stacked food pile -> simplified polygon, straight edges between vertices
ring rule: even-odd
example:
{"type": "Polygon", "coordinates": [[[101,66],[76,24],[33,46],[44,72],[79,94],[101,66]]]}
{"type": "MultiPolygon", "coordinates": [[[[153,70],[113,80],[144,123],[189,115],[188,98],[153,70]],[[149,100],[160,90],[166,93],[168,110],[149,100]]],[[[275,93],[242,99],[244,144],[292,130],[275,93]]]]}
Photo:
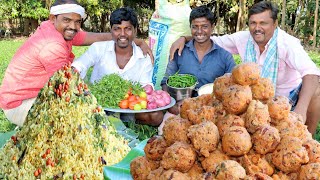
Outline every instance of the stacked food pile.
{"type": "Polygon", "coordinates": [[[166,106],[166,105],[170,104],[171,100],[170,96],[167,92],[160,90],[154,90],[152,86],[148,84],[143,87],[139,82],[135,82],[124,79],[117,74],[111,74],[105,76],[100,80],[91,85],[90,88],[92,91],[92,93],[96,95],[98,103],[107,108],[122,109],[139,110],[146,109],[150,110],[166,106]]]}
{"type": "Polygon", "coordinates": [[[79,76],[79,74],[72,69],[69,64],[65,66],[51,77],[48,83],[40,92],[33,106],[29,112],[27,119],[23,126],[5,145],[0,151],[0,178],[11,179],[103,179],[103,166],[113,164],[118,162],[127,154],[130,149],[124,139],[117,134],[114,129],[109,123],[102,109],[97,103],[96,99],[90,92],[87,86],[79,76]]]}
{"type": "Polygon", "coordinates": [[[163,136],[154,137],[150,139],[144,149],[145,156],[141,156],[133,160],[130,165],[131,174],[134,179],[216,179],[220,180],[233,179],[320,179],[320,143],[314,140],[303,123],[300,115],[290,111],[291,107],[287,98],[282,96],[274,97],[274,90],[271,80],[260,77],[258,64],[248,63],[237,66],[231,74],[227,74],[217,79],[214,83],[214,93],[184,100],[181,107],[180,116],[175,116],[167,120],[163,129],[163,136]]]}

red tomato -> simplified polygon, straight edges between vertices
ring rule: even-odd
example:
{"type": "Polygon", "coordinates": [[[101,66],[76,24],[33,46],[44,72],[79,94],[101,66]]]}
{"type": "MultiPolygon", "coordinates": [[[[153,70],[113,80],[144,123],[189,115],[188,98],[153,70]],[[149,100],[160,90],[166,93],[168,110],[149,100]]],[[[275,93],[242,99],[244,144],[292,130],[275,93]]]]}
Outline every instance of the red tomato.
{"type": "Polygon", "coordinates": [[[138,95],[137,100],[140,104],[142,101],[147,101],[147,99],[145,98],[139,97],[138,95]]]}
{"type": "Polygon", "coordinates": [[[132,95],[132,88],[130,88],[127,93],[128,94],[130,95],[128,96],[132,95]]]}
{"type": "Polygon", "coordinates": [[[132,95],[131,94],[128,98],[128,100],[129,102],[136,101],[136,96],[132,95]]]}
{"type": "Polygon", "coordinates": [[[129,102],[126,98],[125,100],[120,101],[119,106],[121,109],[125,109],[129,108],[129,102]]]}
{"type": "Polygon", "coordinates": [[[134,110],[134,106],[139,102],[135,101],[132,101],[130,102],[129,103],[129,109],[134,110]]]}
{"type": "Polygon", "coordinates": [[[34,175],[36,178],[39,174],[38,170],[37,169],[34,173],[34,175]]]}
{"type": "Polygon", "coordinates": [[[51,150],[49,149],[47,149],[46,152],[46,154],[50,154],[51,150]]]}

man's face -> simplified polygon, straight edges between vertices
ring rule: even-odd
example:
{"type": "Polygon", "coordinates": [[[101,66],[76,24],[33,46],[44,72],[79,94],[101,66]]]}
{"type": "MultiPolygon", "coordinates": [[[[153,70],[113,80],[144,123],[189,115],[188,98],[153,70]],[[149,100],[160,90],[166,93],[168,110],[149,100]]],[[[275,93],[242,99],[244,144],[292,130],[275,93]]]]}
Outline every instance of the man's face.
{"type": "Polygon", "coordinates": [[[130,21],[121,21],[121,24],[113,24],[111,31],[112,37],[117,47],[123,48],[127,48],[128,46],[132,44],[132,42],[136,35],[136,30],[132,24],[131,25],[130,21]]]}
{"type": "Polygon", "coordinates": [[[249,29],[250,33],[257,44],[265,46],[272,37],[275,29],[277,25],[277,22],[272,19],[270,10],[268,10],[261,13],[252,15],[251,15],[249,19],[249,29]]]}
{"type": "Polygon", "coordinates": [[[191,21],[191,32],[193,39],[194,37],[195,42],[199,43],[203,43],[209,41],[210,41],[211,31],[212,33],[213,26],[207,18],[203,17],[199,18],[197,18],[191,21]]]}
{"type": "Polygon", "coordinates": [[[54,15],[50,15],[50,19],[53,23],[57,31],[58,31],[63,35],[64,39],[68,41],[72,40],[77,33],[80,29],[81,25],[81,17],[79,14],[75,13],[66,13],[64,14],[54,15]]]}

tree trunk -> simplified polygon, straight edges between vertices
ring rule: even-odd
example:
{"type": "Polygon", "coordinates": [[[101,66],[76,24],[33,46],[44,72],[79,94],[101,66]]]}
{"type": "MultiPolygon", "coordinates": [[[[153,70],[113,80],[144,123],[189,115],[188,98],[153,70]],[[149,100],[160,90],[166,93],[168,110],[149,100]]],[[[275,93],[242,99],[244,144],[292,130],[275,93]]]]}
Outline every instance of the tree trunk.
{"type": "Polygon", "coordinates": [[[319,0],[316,0],[316,4],[315,13],[314,21],[313,36],[313,46],[312,44],[313,50],[316,46],[316,45],[317,40],[316,42],[317,37],[316,39],[317,35],[316,37],[317,33],[317,28],[318,14],[319,4],[319,0]]]}
{"type": "Polygon", "coordinates": [[[240,23],[241,27],[240,25],[240,30],[243,30],[245,28],[246,24],[246,18],[247,20],[246,16],[247,18],[246,11],[247,13],[246,9],[246,5],[247,1],[245,0],[243,0],[243,3],[241,7],[242,9],[241,24],[240,23]]]}
{"type": "Polygon", "coordinates": [[[220,34],[220,0],[217,0],[216,3],[216,14],[217,20],[216,25],[218,37],[220,34]]]}
{"type": "Polygon", "coordinates": [[[239,7],[238,16],[237,20],[236,31],[239,31],[241,28],[241,18],[243,15],[243,8],[242,7],[244,3],[244,0],[239,0],[239,7]]]}
{"type": "Polygon", "coordinates": [[[107,16],[106,13],[104,13],[101,15],[100,28],[101,32],[106,32],[106,22],[107,24],[106,20],[107,16]]]}
{"type": "Polygon", "coordinates": [[[31,33],[36,32],[34,31],[38,28],[39,24],[39,23],[37,19],[31,19],[31,33]]]}
{"type": "Polygon", "coordinates": [[[286,12],[286,0],[282,0],[282,12],[281,23],[281,27],[284,31],[285,29],[285,24],[286,18],[285,20],[286,12]]]}
{"type": "Polygon", "coordinates": [[[30,29],[31,23],[29,18],[25,18],[23,24],[24,24],[23,27],[23,31],[22,35],[24,36],[28,36],[30,33],[30,29]]]}
{"type": "Polygon", "coordinates": [[[301,15],[303,14],[304,8],[304,4],[303,0],[299,0],[299,4],[298,4],[296,12],[297,14],[297,16],[295,20],[294,27],[293,29],[294,33],[297,33],[298,27],[299,21],[300,23],[301,15]]]}

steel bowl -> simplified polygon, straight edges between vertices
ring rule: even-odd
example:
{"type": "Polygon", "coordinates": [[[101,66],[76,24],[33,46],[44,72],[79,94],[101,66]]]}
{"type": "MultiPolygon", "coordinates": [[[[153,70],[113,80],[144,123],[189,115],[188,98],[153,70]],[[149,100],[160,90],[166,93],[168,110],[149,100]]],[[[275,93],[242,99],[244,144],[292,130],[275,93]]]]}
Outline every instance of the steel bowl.
{"type": "Polygon", "coordinates": [[[168,85],[168,80],[170,79],[167,79],[166,84],[168,88],[168,92],[172,98],[173,97],[176,101],[178,101],[188,98],[192,97],[193,90],[195,90],[195,88],[198,83],[198,81],[193,85],[189,87],[182,88],[178,88],[174,87],[168,85]]]}

